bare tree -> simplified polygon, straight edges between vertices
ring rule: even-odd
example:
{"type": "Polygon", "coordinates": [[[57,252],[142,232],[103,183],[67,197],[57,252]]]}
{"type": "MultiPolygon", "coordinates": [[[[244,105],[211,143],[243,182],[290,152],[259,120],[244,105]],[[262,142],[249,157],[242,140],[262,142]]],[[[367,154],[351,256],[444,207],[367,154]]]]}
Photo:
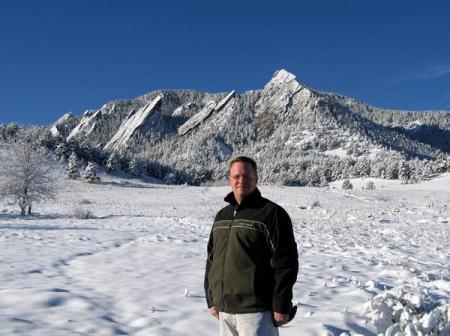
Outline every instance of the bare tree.
{"type": "Polygon", "coordinates": [[[14,199],[21,210],[21,215],[25,215],[25,213],[31,214],[33,203],[41,201],[55,196],[55,191],[47,159],[44,153],[40,151],[37,131],[30,129],[19,133],[13,142],[7,143],[2,155],[3,157],[0,162],[0,196],[14,199]]]}

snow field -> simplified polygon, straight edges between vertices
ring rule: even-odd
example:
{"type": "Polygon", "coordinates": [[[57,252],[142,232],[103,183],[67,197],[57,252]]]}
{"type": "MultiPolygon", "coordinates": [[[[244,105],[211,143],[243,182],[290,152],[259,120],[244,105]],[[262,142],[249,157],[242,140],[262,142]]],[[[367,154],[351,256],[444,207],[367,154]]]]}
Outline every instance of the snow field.
{"type": "MultiPolygon", "coordinates": [[[[74,181],[61,181],[59,199],[35,207],[40,215],[24,219],[10,212],[16,210],[12,205],[0,204],[0,247],[2,251],[0,259],[0,329],[4,334],[45,335],[209,335],[218,333],[218,324],[207,312],[203,290],[203,276],[209,232],[215,213],[224,205],[223,198],[228,191],[227,187],[196,187],[166,186],[102,176],[102,184],[91,184],[74,181]],[[94,218],[78,219],[73,216],[76,209],[90,210],[94,218]]],[[[446,323],[444,318],[450,299],[449,205],[450,176],[445,175],[434,180],[415,185],[398,185],[396,181],[374,180],[377,190],[350,190],[261,186],[263,195],[281,204],[292,217],[299,251],[300,272],[294,290],[294,301],[298,306],[297,318],[279,331],[281,335],[361,335],[394,334],[400,330],[414,336],[419,331],[437,334],[435,325],[446,323]],[[414,311],[407,312],[406,298],[423,303],[414,311]],[[415,317],[417,324],[408,327],[415,317]]]]}

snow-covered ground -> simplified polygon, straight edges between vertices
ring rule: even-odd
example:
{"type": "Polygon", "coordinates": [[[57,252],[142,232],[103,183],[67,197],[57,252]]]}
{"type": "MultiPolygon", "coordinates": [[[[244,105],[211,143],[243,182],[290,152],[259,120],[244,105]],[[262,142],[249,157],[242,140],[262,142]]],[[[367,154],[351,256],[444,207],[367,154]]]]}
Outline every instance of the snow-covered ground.
{"type": "MultiPolygon", "coordinates": [[[[59,199],[34,207],[40,214],[30,218],[21,218],[13,204],[0,203],[0,334],[47,335],[206,335],[218,334],[218,323],[207,312],[203,290],[203,278],[207,240],[214,215],[224,205],[223,197],[228,191],[228,187],[197,187],[167,186],[104,176],[101,184],[91,185],[75,181],[61,180],[59,199]],[[91,211],[91,218],[83,219],[75,218],[86,215],[91,211]]],[[[414,327],[436,334],[437,324],[448,323],[450,313],[446,308],[450,300],[450,175],[441,175],[430,181],[414,185],[401,185],[396,181],[374,180],[377,190],[360,190],[367,180],[353,180],[354,190],[342,190],[338,181],[329,189],[261,186],[263,195],[281,204],[291,215],[298,244],[300,269],[294,292],[298,313],[294,321],[279,330],[281,335],[376,335],[380,332],[394,335],[396,330],[406,330],[405,335],[414,335],[414,327]],[[393,326],[393,320],[400,322],[393,326]]]]}

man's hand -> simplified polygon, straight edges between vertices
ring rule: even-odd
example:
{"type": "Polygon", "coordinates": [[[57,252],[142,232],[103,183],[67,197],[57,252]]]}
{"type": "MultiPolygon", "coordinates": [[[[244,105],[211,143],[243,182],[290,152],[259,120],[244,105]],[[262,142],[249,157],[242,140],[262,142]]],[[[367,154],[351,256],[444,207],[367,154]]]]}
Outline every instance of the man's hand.
{"type": "Polygon", "coordinates": [[[219,310],[215,307],[214,306],[210,308],[209,309],[210,314],[214,316],[218,321],[219,319],[219,310]]]}
{"type": "Polygon", "coordinates": [[[276,325],[279,326],[283,325],[287,323],[289,319],[289,315],[287,314],[283,314],[276,312],[273,313],[273,318],[276,325]]]}

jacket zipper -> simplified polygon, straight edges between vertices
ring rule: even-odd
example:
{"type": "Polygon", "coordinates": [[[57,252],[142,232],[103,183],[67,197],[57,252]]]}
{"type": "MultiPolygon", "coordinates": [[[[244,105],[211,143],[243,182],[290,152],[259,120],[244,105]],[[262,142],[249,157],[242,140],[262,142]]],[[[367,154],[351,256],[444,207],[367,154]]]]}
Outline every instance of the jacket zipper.
{"type": "MultiPolygon", "coordinates": [[[[234,221],[236,217],[238,205],[234,209],[233,215],[232,224],[229,225],[229,228],[227,242],[225,253],[224,263],[223,264],[223,275],[225,272],[226,259],[227,254],[229,239],[231,233],[231,229],[234,221]]],[[[224,290],[224,284],[223,280],[224,276],[222,276],[222,305],[224,308],[225,309],[224,290]]]]}

